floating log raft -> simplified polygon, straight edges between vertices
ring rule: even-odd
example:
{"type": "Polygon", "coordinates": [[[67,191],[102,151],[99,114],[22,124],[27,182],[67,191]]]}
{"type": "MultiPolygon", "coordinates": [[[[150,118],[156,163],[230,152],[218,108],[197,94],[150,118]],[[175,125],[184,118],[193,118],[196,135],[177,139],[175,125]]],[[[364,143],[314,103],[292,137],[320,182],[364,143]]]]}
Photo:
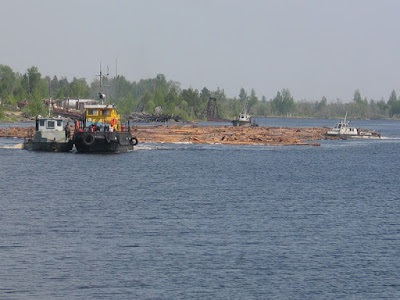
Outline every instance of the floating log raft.
{"type": "MultiPolygon", "coordinates": [[[[140,143],[187,143],[210,144],[252,145],[274,145],[278,146],[285,145],[304,145],[317,146],[321,145],[316,141],[325,139],[326,128],[298,128],[276,127],[244,127],[222,126],[176,125],[158,125],[156,126],[132,126],[131,128],[140,143]]],[[[0,137],[16,137],[23,138],[28,136],[35,129],[32,127],[27,128],[15,127],[8,128],[0,128],[0,137]]],[[[73,127],[71,127],[71,132],[73,131],[73,127]]]]}
{"type": "Polygon", "coordinates": [[[325,139],[326,128],[294,128],[272,127],[244,127],[222,126],[202,126],[192,125],[182,126],[175,125],[171,126],[139,126],[134,128],[135,134],[140,142],[171,143],[227,144],[238,145],[308,145],[317,146],[321,145],[315,141],[325,139]]]}

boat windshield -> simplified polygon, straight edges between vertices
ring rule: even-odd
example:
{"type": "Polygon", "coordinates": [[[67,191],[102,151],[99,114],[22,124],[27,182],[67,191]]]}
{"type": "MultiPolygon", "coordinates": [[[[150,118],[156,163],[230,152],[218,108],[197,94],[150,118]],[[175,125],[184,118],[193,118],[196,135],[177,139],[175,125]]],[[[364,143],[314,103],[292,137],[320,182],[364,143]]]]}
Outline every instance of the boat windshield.
{"type": "Polygon", "coordinates": [[[55,122],[52,120],[48,120],[47,123],[47,128],[50,129],[54,129],[55,127],[55,122]]]}

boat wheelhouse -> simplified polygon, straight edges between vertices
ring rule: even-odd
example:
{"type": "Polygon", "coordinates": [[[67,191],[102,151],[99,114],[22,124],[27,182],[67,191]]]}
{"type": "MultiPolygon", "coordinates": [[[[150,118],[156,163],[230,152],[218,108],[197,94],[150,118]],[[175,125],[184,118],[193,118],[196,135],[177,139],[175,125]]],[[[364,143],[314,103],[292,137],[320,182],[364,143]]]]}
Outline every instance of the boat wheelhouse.
{"type": "Polygon", "coordinates": [[[251,116],[245,113],[240,113],[237,118],[233,119],[232,122],[233,126],[242,126],[251,125],[251,116]]]}

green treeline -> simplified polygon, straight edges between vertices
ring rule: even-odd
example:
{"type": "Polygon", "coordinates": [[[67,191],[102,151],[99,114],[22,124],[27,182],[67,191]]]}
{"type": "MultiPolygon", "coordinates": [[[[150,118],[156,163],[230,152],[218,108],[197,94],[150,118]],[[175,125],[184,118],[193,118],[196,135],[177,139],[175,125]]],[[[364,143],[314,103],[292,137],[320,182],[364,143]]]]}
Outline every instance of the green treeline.
{"type": "MultiPolygon", "coordinates": [[[[388,99],[373,100],[362,97],[360,90],[355,90],[352,101],[344,103],[340,101],[329,102],[325,96],[319,101],[295,101],[289,90],[285,88],[277,92],[273,99],[259,98],[253,89],[249,92],[240,87],[238,97],[228,98],[223,89],[211,90],[205,87],[200,91],[196,89],[182,89],[179,82],[169,80],[162,74],[158,74],[155,78],[143,79],[137,82],[130,82],[123,76],[103,77],[103,88],[108,100],[117,105],[119,110],[123,114],[129,114],[134,112],[155,113],[177,116],[184,120],[205,120],[208,98],[213,97],[217,99],[217,110],[221,119],[231,119],[242,111],[245,104],[250,115],[262,117],[279,116],[329,118],[343,117],[346,112],[353,118],[390,118],[400,116],[400,100],[393,89],[388,99]]],[[[24,114],[31,116],[39,114],[45,114],[44,99],[78,99],[92,98],[98,99],[97,95],[99,91],[99,79],[96,79],[89,85],[84,78],[73,78],[71,82],[64,78],[59,79],[56,77],[42,76],[37,67],[33,66],[23,74],[15,72],[8,66],[0,64],[0,118],[4,117],[4,111],[17,108],[17,102],[27,100],[28,104],[24,109],[24,114]]]]}

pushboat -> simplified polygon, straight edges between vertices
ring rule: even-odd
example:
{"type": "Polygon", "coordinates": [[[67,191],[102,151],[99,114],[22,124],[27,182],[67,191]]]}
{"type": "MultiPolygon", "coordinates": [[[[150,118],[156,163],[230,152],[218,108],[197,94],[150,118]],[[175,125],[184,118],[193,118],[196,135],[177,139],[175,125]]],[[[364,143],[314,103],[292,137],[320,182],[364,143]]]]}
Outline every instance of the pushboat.
{"type": "Polygon", "coordinates": [[[63,118],[59,116],[57,117],[43,117],[39,115],[36,117],[35,124],[35,130],[30,132],[29,136],[24,138],[23,148],[27,150],[37,151],[56,152],[68,152],[72,150],[73,146],[73,140],[71,139],[70,132],[69,123],[68,119],[63,118]]]}
{"type": "MultiPolygon", "coordinates": [[[[138,142],[137,138],[132,135],[129,120],[126,126],[121,123],[121,118],[116,109],[114,104],[103,104],[85,105],[83,115],[80,120],[75,120],[75,128],[73,138],[76,150],[81,153],[118,153],[131,151],[138,142]]],[[[100,91],[98,94],[102,102],[105,101],[106,96],[102,91],[102,82],[103,76],[100,64],[100,71],[99,75],[100,83],[100,91]]]]}
{"type": "Polygon", "coordinates": [[[132,135],[129,124],[126,126],[122,125],[119,113],[118,115],[114,105],[97,104],[99,105],[86,105],[82,120],[76,120],[73,140],[77,151],[83,153],[115,153],[126,152],[134,149],[134,147],[138,142],[137,138],[132,135]]]}
{"type": "Polygon", "coordinates": [[[329,136],[333,137],[337,137],[341,139],[352,139],[356,138],[367,139],[380,139],[381,135],[377,132],[373,130],[362,129],[350,126],[350,121],[347,121],[347,114],[346,112],[345,118],[339,122],[335,124],[333,128],[326,132],[326,135],[329,136]]]}

